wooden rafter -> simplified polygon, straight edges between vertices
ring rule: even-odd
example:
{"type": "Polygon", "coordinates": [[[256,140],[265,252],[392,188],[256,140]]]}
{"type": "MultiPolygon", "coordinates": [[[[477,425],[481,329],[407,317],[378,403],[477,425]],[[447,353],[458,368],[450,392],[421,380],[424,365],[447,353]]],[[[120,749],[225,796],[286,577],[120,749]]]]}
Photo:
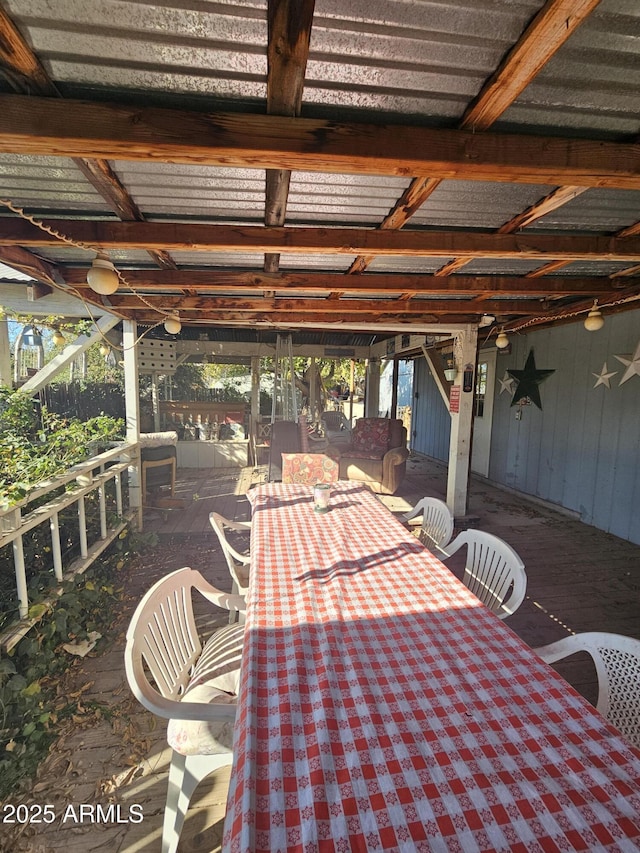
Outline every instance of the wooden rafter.
{"type": "MultiPolygon", "coordinates": [[[[419,294],[462,296],[487,294],[549,297],[553,296],[608,295],[616,292],[616,283],[606,277],[581,278],[559,277],[547,277],[541,281],[524,277],[502,276],[458,276],[443,278],[430,275],[412,274],[369,274],[349,280],[346,292],[351,295],[372,294],[379,296],[399,295],[409,289],[419,294]]],[[[277,294],[292,291],[322,293],[331,292],[340,281],[343,273],[301,272],[260,273],[250,272],[203,270],[127,270],[124,275],[133,288],[142,292],[158,290],[167,293],[178,292],[186,288],[195,290],[199,293],[221,291],[272,291],[277,294]]],[[[85,269],[65,268],[64,273],[66,281],[81,290],[87,288],[85,269]]]]}
{"type": "Polygon", "coordinates": [[[492,125],[515,100],[577,28],[596,8],[601,0],[549,0],[528,25],[522,35],[505,57],[496,71],[484,85],[481,92],[465,113],[460,123],[460,128],[472,128],[476,130],[485,130],[492,125]]]}
{"type": "MultiPolygon", "coordinates": [[[[465,112],[458,126],[460,129],[471,128],[475,131],[488,129],[512,103],[582,22],[598,4],[601,0],[549,0],[532,20],[495,72],[484,85],[476,98],[465,112]]],[[[442,178],[426,178],[416,177],[410,184],[380,227],[385,228],[402,228],[440,184],[442,178]]],[[[361,273],[376,256],[357,257],[350,268],[349,273],[361,273]]],[[[460,268],[461,264],[451,270],[460,268]]]]}
{"type": "Polygon", "coordinates": [[[52,264],[17,246],[5,246],[0,249],[0,261],[14,269],[26,274],[41,282],[55,286],[62,283],[63,279],[56,265],[52,264]]]}
{"type": "MultiPolygon", "coordinates": [[[[46,219],[46,225],[77,241],[106,250],[157,250],[164,246],[173,251],[224,252],[241,251],[301,254],[353,255],[363,251],[398,257],[446,257],[454,254],[480,258],[503,258],[529,260],[605,261],[640,262],[640,236],[625,237],[591,236],[571,234],[558,235],[526,233],[506,234],[457,231],[415,230],[389,231],[361,228],[267,228],[260,226],[219,225],[180,223],[114,222],[46,219]]],[[[22,219],[0,217],[0,246],[20,245],[24,247],[45,248],[60,244],[56,238],[22,219]]]]}
{"type": "MultiPolygon", "coordinates": [[[[447,314],[480,314],[488,312],[510,315],[528,315],[546,310],[541,299],[426,299],[414,300],[409,303],[396,299],[386,299],[259,297],[169,296],[155,297],[165,310],[179,309],[181,313],[192,311],[212,313],[219,317],[226,310],[237,312],[290,312],[300,314],[333,313],[340,315],[346,312],[353,314],[365,313],[374,316],[383,317],[389,314],[396,315],[400,313],[410,316],[428,314],[434,315],[447,314]]],[[[112,306],[123,311],[145,310],[145,305],[135,296],[117,295],[110,298],[112,306]]],[[[147,299],[153,304],[154,296],[147,299]]]]}
{"type": "Polygon", "coordinates": [[[587,139],[469,132],[400,125],[381,125],[236,113],[203,113],[147,107],[141,108],[75,100],[71,111],[68,101],[0,94],[0,112],[3,117],[0,139],[0,152],[62,156],[229,166],[239,168],[284,168],[304,171],[387,175],[432,174],[453,179],[525,183],[553,183],[628,189],[640,189],[640,145],[587,139]]]}
{"type": "MultiPolygon", "coordinates": [[[[567,260],[563,261],[557,260],[548,263],[528,274],[531,277],[542,277],[561,268],[565,267],[573,261],[567,260]]],[[[640,220],[630,226],[624,228],[615,235],[622,242],[626,241],[626,238],[640,234],[640,220]]],[[[631,276],[636,275],[639,269],[637,264],[625,270],[619,270],[610,277],[631,276]]]]}
{"type": "MultiPolygon", "coordinates": [[[[314,10],[315,0],[268,0],[267,14],[268,28],[267,59],[268,63],[267,86],[267,113],[273,115],[298,116],[300,112],[314,10]]],[[[269,169],[266,174],[265,222],[267,226],[284,226],[291,173],[289,170],[269,169]]],[[[272,253],[266,253],[264,266],[265,272],[276,272],[279,266],[279,255],[272,253]]]]}

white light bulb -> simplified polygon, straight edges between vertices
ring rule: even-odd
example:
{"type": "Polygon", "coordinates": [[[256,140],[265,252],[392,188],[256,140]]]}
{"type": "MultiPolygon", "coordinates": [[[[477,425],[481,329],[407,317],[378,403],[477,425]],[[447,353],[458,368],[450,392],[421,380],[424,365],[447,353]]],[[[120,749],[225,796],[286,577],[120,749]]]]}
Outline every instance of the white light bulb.
{"type": "Polygon", "coordinates": [[[179,318],[177,314],[175,314],[167,317],[164,323],[164,328],[168,334],[179,334],[181,330],[182,326],[179,318]]]}
{"type": "Polygon", "coordinates": [[[119,286],[119,277],[113,264],[105,254],[98,254],[87,273],[87,281],[90,287],[97,293],[103,295],[110,295],[116,292],[119,286]]]}
{"type": "Polygon", "coordinates": [[[506,348],[509,344],[509,338],[503,328],[498,335],[496,339],[496,347],[500,349],[506,348]]]}
{"type": "Polygon", "coordinates": [[[597,331],[603,327],[604,323],[604,319],[600,310],[597,308],[597,299],[589,312],[584,322],[585,329],[590,332],[597,331]]]}

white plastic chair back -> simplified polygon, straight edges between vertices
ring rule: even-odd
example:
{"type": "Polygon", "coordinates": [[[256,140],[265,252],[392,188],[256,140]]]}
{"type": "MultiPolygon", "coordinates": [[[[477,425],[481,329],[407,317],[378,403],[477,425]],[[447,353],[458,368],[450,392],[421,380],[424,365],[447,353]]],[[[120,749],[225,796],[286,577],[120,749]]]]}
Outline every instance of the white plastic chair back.
{"type": "MultiPolygon", "coordinates": [[[[196,629],[191,596],[194,588],[209,601],[222,609],[239,611],[245,607],[242,599],[214,588],[195,570],[184,568],[167,575],[155,584],[141,600],[132,618],[127,632],[125,652],[125,671],[131,691],[142,705],[156,715],[171,720],[190,720],[218,726],[222,732],[233,726],[237,704],[228,698],[220,701],[188,701],[189,694],[181,701],[203,648],[196,629]]],[[[217,754],[182,754],[172,750],[162,836],[162,853],[175,853],[191,796],[201,780],[232,760],[232,750],[221,748],[217,754]]],[[[212,670],[214,659],[206,661],[207,669],[212,670]]],[[[220,650],[222,655],[225,650],[223,641],[220,650]]],[[[221,635],[219,631],[212,639],[221,635]]]]}
{"type": "Polygon", "coordinates": [[[447,556],[451,556],[466,544],[467,554],[463,582],[480,600],[502,619],[514,613],[525,598],[527,580],[523,562],[513,548],[497,536],[479,530],[469,529],[460,533],[447,547],[447,556]]]}
{"type": "Polygon", "coordinates": [[[447,504],[442,500],[432,497],[424,497],[410,511],[402,516],[406,522],[422,513],[421,539],[427,547],[433,546],[442,551],[451,540],[454,529],[454,518],[447,504]]]}
{"type": "Polygon", "coordinates": [[[640,640],[618,634],[599,632],[587,632],[566,637],[556,642],[533,650],[549,664],[580,652],[586,652],[593,658],[598,680],[597,710],[618,729],[627,741],[640,749],[640,640]]]}
{"type": "Polygon", "coordinates": [[[251,521],[244,522],[232,521],[215,512],[211,512],[209,516],[210,523],[217,535],[230,572],[233,584],[233,592],[245,597],[248,591],[250,555],[246,553],[241,553],[232,546],[228,540],[225,531],[227,529],[242,533],[248,533],[251,529],[251,521]]]}

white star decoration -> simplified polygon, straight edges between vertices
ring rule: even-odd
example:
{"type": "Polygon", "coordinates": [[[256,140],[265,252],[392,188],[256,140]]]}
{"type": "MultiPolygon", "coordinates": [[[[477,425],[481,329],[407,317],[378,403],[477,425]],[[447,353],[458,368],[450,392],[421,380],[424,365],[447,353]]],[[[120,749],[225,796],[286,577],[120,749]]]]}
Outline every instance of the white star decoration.
{"type": "Polygon", "coordinates": [[[603,365],[602,369],[600,373],[591,373],[597,380],[593,387],[595,388],[602,385],[610,389],[610,378],[616,375],[617,371],[609,372],[607,370],[607,365],[606,360],[603,365]]]}
{"type": "Polygon", "coordinates": [[[614,356],[618,361],[627,366],[627,368],[622,377],[619,384],[621,385],[633,376],[635,375],[640,376],[640,341],[639,341],[633,354],[628,356],[614,356]]]}
{"type": "Polygon", "coordinates": [[[515,380],[510,376],[506,370],[505,371],[503,378],[498,380],[501,386],[500,393],[501,394],[506,390],[509,394],[513,394],[513,387],[515,380]]]}

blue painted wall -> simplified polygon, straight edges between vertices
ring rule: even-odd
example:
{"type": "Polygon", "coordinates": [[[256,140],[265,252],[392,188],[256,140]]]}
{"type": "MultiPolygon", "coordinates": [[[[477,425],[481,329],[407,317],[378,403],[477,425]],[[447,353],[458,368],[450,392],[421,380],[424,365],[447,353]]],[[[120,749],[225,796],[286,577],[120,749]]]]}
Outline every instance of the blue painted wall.
{"type": "MultiPolygon", "coordinates": [[[[640,310],[605,317],[605,325],[599,332],[588,333],[580,322],[511,336],[512,353],[498,356],[496,370],[497,380],[503,377],[507,368],[523,369],[529,351],[533,349],[537,369],[552,369],[556,371],[540,385],[542,411],[534,405],[523,406],[521,419],[516,419],[517,406],[511,406],[511,395],[501,391],[498,380],[495,392],[489,479],[577,512],[584,522],[640,545],[640,376],[634,375],[622,385],[618,384],[627,368],[614,357],[618,355],[629,357],[640,344],[640,310]],[[608,372],[617,371],[610,381],[611,388],[593,386],[606,361],[608,372]]],[[[449,443],[449,416],[423,358],[415,361],[414,390],[419,396],[415,400],[413,449],[447,462],[449,443]]]]}
{"type": "Polygon", "coordinates": [[[413,435],[411,445],[412,449],[416,451],[445,462],[449,459],[450,417],[427,364],[426,360],[422,357],[414,360],[414,392],[412,426],[413,435]]]}

